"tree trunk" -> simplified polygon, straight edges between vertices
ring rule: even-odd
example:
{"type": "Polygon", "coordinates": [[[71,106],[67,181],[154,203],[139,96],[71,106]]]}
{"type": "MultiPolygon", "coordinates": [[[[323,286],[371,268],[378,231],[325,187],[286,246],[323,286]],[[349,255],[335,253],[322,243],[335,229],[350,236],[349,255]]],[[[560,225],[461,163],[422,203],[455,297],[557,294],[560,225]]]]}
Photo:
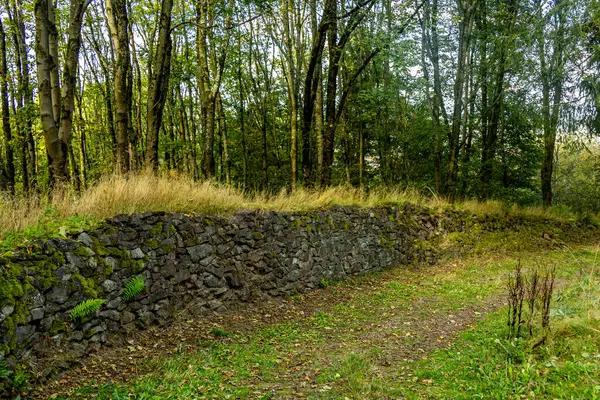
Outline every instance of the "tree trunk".
{"type": "Polygon", "coordinates": [[[58,60],[51,49],[54,39],[50,38],[56,33],[56,25],[52,19],[54,15],[53,3],[45,0],[34,0],[36,35],[36,44],[35,48],[37,63],[38,91],[41,120],[50,171],[52,185],[56,186],[68,180],[67,160],[68,154],[67,144],[63,142],[59,136],[58,117],[59,108],[56,108],[57,99],[53,89],[53,84],[57,84],[55,72],[58,68],[58,60]]]}
{"type": "Polygon", "coordinates": [[[491,193],[491,186],[493,174],[493,167],[496,151],[496,144],[498,137],[499,124],[504,97],[504,82],[507,65],[507,54],[512,38],[512,33],[516,20],[518,9],[518,0],[510,0],[504,3],[507,7],[503,31],[505,39],[500,43],[498,53],[494,58],[498,62],[493,90],[491,109],[489,113],[489,123],[487,133],[483,142],[481,168],[480,176],[482,185],[483,197],[488,198],[491,193]]]}
{"type": "MultiPolygon", "coordinates": [[[[81,31],[84,14],[89,3],[87,0],[70,0],[69,32],[63,72],[62,89],[62,97],[60,103],[60,115],[59,138],[67,147],[68,151],[72,156],[71,143],[71,139],[73,127],[73,119],[75,95],[79,62],[79,56],[81,44],[81,31]]],[[[77,166],[74,162],[74,157],[70,157],[71,162],[71,166],[74,172],[72,176],[76,183],[79,178],[77,171],[77,166]]]]}
{"type": "Polygon", "coordinates": [[[6,187],[9,192],[14,194],[15,188],[15,170],[13,148],[13,141],[10,120],[9,107],[8,88],[7,84],[8,80],[7,71],[8,73],[6,47],[6,37],[2,21],[0,19],[0,90],[2,117],[2,126],[4,134],[5,146],[5,159],[4,172],[6,183],[6,187]]]}
{"type": "Polygon", "coordinates": [[[447,192],[451,200],[454,200],[458,173],[458,166],[460,135],[461,121],[462,117],[463,95],[466,66],[466,62],[469,52],[473,23],[473,15],[477,4],[477,0],[457,0],[460,15],[461,19],[459,25],[459,39],[458,62],[456,77],[454,84],[454,105],[452,121],[452,128],[450,138],[450,152],[447,182],[447,192]]]}
{"type": "MultiPolygon", "coordinates": [[[[544,205],[548,207],[552,206],[553,197],[552,184],[554,161],[555,145],[558,127],[558,119],[562,97],[564,77],[564,47],[566,16],[566,12],[562,4],[562,0],[554,0],[554,7],[556,11],[552,18],[555,24],[556,29],[552,44],[553,53],[549,64],[547,66],[545,34],[542,27],[538,29],[538,50],[539,54],[542,85],[543,147],[544,152],[542,160],[541,179],[542,194],[544,205]]],[[[538,0],[538,7],[540,15],[542,11],[538,0]]]]}
{"type": "Polygon", "coordinates": [[[171,15],[173,4],[173,0],[164,0],[162,4],[160,16],[160,24],[158,41],[154,60],[153,73],[148,92],[147,128],[146,151],[146,169],[156,170],[158,167],[158,154],[159,136],[162,123],[163,113],[169,87],[172,42],[171,35],[171,15]]]}
{"type": "Polygon", "coordinates": [[[128,97],[128,86],[127,77],[131,67],[129,47],[129,37],[128,32],[129,26],[127,8],[125,0],[106,0],[106,6],[108,17],[108,23],[112,41],[116,54],[116,61],[114,78],[115,111],[116,139],[117,143],[116,154],[116,171],[123,174],[129,172],[130,168],[129,151],[129,120],[131,115],[130,104],[128,97]]]}

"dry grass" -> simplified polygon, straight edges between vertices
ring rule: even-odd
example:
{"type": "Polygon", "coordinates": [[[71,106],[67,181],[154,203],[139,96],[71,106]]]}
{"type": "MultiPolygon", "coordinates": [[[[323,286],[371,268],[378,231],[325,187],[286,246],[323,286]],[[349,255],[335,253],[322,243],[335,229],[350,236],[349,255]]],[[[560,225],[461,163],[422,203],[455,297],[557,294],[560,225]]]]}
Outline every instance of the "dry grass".
{"type": "MultiPolygon", "coordinates": [[[[47,196],[24,198],[0,198],[0,237],[5,236],[8,232],[19,231],[31,226],[43,223],[45,218],[62,219],[77,217],[101,220],[119,214],[151,211],[190,212],[216,214],[223,214],[241,209],[254,209],[284,211],[302,211],[329,207],[334,205],[371,207],[379,205],[404,203],[408,202],[438,209],[450,206],[448,202],[436,196],[427,197],[415,190],[383,189],[366,193],[351,187],[334,187],[321,191],[302,189],[292,194],[283,191],[276,195],[267,195],[262,193],[246,194],[239,190],[206,182],[196,182],[184,176],[173,174],[158,176],[143,174],[129,177],[115,176],[107,177],[80,195],[68,190],[56,191],[51,199],[47,196]]],[[[563,213],[559,214],[542,208],[530,208],[508,207],[500,202],[489,201],[485,202],[468,201],[454,206],[477,214],[522,214],[567,219],[574,217],[563,213]]]]}

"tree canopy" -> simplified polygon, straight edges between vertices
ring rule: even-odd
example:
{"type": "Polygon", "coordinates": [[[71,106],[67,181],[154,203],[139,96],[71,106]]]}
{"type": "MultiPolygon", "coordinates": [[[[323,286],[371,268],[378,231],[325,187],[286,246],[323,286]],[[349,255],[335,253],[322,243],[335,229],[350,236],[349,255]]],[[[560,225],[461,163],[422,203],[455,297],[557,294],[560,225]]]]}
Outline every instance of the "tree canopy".
{"type": "Polygon", "coordinates": [[[600,130],[600,3],[596,0],[243,0],[189,2],[180,0],[35,0],[32,4],[18,0],[0,0],[0,110],[3,135],[0,139],[0,189],[10,193],[34,193],[65,183],[81,191],[105,174],[174,170],[198,180],[209,180],[250,190],[278,191],[346,184],[369,190],[378,186],[414,187],[452,198],[500,199],[521,204],[565,204],[579,211],[600,211],[597,198],[600,154],[596,135],[600,130]]]}

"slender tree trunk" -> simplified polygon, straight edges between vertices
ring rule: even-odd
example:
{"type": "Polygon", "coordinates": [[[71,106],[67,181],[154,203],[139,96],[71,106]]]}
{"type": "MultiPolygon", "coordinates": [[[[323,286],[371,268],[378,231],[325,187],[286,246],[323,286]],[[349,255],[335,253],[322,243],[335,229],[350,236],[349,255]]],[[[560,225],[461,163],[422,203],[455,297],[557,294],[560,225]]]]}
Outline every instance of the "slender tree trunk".
{"type": "Polygon", "coordinates": [[[163,112],[169,88],[170,69],[172,44],[171,33],[171,15],[173,4],[173,0],[163,0],[160,16],[160,24],[158,41],[154,60],[153,73],[148,92],[147,129],[146,152],[146,168],[153,170],[158,169],[158,155],[159,135],[162,123],[163,112]]]}
{"type": "Polygon", "coordinates": [[[7,82],[8,82],[8,74],[6,47],[6,37],[2,21],[0,19],[0,89],[2,120],[2,128],[4,133],[5,147],[5,158],[4,173],[6,181],[6,186],[9,192],[14,194],[15,188],[15,170],[13,148],[13,141],[10,121],[9,106],[9,98],[7,82]]]}
{"type": "Polygon", "coordinates": [[[457,0],[461,20],[459,24],[459,39],[458,62],[456,77],[454,84],[454,106],[452,122],[452,127],[450,139],[450,152],[447,183],[447,192],[451,199],[454,200],[458,173],[458,166],[460,135],[463,101],[464,79],[465,79],[466,63],[469,52],[473,23],[473,15],[477,4],[477,0],[457,0]]]}
{"type": "MultiPolygon", "coordinates": [[[[545,34],[542,27],[538,29],[538,50],[539,54],[542,85],[543,147],[544,151],[542,160],[541,177],[541,184],[543,201],[545,206],[552,206],[553,197],[552,184],[555,148],[560,108],[562,97],[564,77],[564,47],[566,16],[566,12],[563,7],[562,0],[554,0],[554,8],[557,12],[552,16],[556,30],[552,42],[553,51],[549,66],[547,65],[546,54],[546,43],[545,34]]],[[[542,12],[538,2],[538,9],[542,12]]]]}
{"type": "Polygon", "coordinates": [[[73,156],[72,157],[71,139],[73,128],[73,121],[75,94],[79,64],[79,56],[81,44],[81,30],[83,22],[83,17],[89,2],[86,0],[70,0],[69,32],[63,72],[62,89],[62,97],[60,103],[60,114],[59,137],[62,143],[67,146],[67,150],[70,155],[71,167],[73,170],[73,179],[77,187],[79,178],[77,165],[73,156]]]}
{"type": "Polygon", "coordinates": [[[108,17],[108,23],[112,41],[116,54],[116,61],[114,77],[115,113],[116,137],[117,146],[116,151],[116,171],[119,173],[126,173],[130,170],[129,147],[129,119],[131,115],[130,104],[128,97],[128,87],[127,76],[131,67],[129,45],[129,37],[128,32],[129,26],[127,8],[125,0],[106,0],[106,6],[108,17]]]}
{"type": "Polygon", "coordinates": [[[68,178],[68,151],[67,144],[62,141],[59,135],[58,116],[60,109],[57,105],[58,101],[54,88],[58,83],[57,77],[58,62],[53,45],[55,45],[56,26],[53,19],[54,13],[54,4],[45,0],[34,0],[36,35],[36,47],[35,45],[37,64],[38,90],[40,114],[51,177],[51,182],[53,186],[66,182],[68,178]]]}
{"type": "Polygon", "coordinates": [[[510,0],[503,3],[507,8],[505,15],[505,23],[503,29],[505,39],[500,43],[498,53],[495,58],[498,64],[496,71],[492,101],[489,117],[489,128],[483,144],[481,168],[481,178],[483,197],[486,198],[490,196],[493,173],[493,165],[495,157],[498,134],[499,123],[503,106],[504,96],[504,83],[507,65],[507,54],[512,38],[512,31],[516,21],[518,4],[518,0],[510,0]]]}

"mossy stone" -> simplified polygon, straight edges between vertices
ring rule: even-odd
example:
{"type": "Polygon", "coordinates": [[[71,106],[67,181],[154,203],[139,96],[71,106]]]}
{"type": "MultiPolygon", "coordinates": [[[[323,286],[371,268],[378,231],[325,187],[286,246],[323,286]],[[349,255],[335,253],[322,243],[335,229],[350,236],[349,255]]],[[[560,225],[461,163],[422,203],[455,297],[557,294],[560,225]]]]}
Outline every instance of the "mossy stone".
{"type": "Polygon", "coordinates": [[[153,238],[149,238],[149,239],[144,240],[144,244],[150,248],[154,250],[156,250],[159,246],[159,241],[153,238]]]}

